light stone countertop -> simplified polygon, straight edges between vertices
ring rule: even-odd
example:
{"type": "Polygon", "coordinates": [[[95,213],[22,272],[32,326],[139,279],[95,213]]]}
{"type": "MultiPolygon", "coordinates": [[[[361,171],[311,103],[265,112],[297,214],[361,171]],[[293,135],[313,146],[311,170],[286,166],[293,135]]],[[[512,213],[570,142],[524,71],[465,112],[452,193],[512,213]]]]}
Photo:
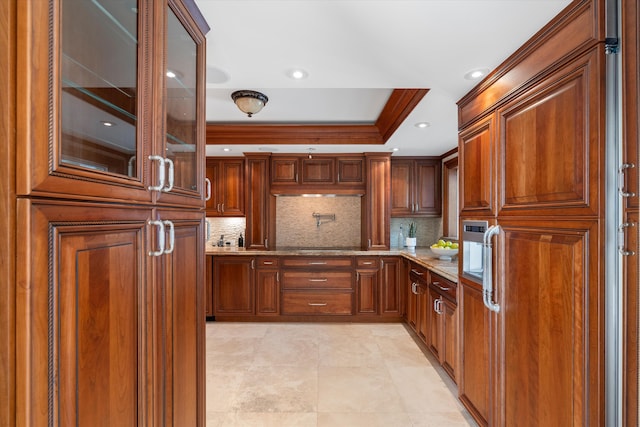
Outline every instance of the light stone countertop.
{"type": "Polygon", "coordinates": [[[208,244],[206,247],[206,255],[236,255],[259,256],[373,256],[403,256],[409,260],[413,261],[455,283],[458,283],[458,266],[457,257],[450,261],[446,260],[441,260],[431,252],[429,248],[418,248],[413,252],[406,250],[401,250],[392,248],[391,250],[375,250],[367,251],[356,249],[279,249],[266,251],[262,250],[248,250],[244,248],[232,247],[218,247],[208,244]]]}

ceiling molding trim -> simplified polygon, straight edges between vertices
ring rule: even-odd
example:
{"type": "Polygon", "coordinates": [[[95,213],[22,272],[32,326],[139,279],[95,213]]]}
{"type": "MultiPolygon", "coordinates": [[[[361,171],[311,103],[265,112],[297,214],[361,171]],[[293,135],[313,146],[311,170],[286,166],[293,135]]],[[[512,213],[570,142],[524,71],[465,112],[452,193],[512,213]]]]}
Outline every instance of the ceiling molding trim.
{"type": "Polygon", "coordinates": [[[384,142],[388,140],[411,112],[427,93],[430,89],[394,89],[380,115],[376,123],[376,125],[384,142]]]}
{"type": "Polygon", "coordinates": [[[237,145],[246,144],[267,145],[271,144],[312,145],[320,144],[349,145],[381,145],[385,143],[429,90],[425,89],[394,89],[375,124],[341,124],[337,125],[323,124],[252,124],[206,123],[206,145],[237,145]]]}

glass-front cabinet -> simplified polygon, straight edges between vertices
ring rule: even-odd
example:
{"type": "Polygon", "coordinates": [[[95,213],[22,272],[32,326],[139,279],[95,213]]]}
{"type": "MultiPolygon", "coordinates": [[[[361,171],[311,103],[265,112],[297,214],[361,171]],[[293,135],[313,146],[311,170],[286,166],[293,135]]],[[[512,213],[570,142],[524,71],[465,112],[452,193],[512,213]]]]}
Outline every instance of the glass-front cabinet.
{"type": "Polygon", "coordinates": [[[53,195],[74,198],[106,197],[118,201],[156,202],[186,206],[203,205],[204,169],[196,159],[204,156],[204,34],[208,29],[202,27],[200,17],[192,18],[193,1],[81,0],[36,0],[34,4],[33,29],[25,43],[24,68],[29,70],[27,90],[20,113],[30,125],[23,129],[34,144],[20,148],[18,153],[31,167],[19,172],[25,174],[19,185],[19,193],[26,195],[53,195]]]}

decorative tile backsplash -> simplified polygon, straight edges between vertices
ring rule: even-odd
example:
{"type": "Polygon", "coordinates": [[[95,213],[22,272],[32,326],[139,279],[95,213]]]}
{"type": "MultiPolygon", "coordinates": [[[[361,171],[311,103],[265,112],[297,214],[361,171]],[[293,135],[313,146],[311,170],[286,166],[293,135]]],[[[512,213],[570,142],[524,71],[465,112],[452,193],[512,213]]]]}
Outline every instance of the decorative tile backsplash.
{"type": "MultiPolygon", "coordinates": [[[[281,196],[276,199],[276,235],[278,247],[346,247],[361,247],[361,204],[362,200],[360,196],[316,197],[281,196]],[[335,221],[327,221],[322,218],[319,227],[312,213],[327,214],[335,214],[335,221]]],[[[405,237],[411,220],[417,223],[417,247],[424,247],[436,242],[442,235],[442,218],[391,218],[390,243],[392,248],[398,248],[398,233],[401,224],[405,237]]],[[[233,247],[237,246],[239,234],[245,232],[246,224],[245,218],[229,218],[209,217],[210,237],[208,243],[215,246],[221,235],[224,235],[224,241],[230,243],[233,247]]]]}
{"type": "Polygon", "coordinates": [[[278,247],[312,247],[316,248],[339,247],[360,247],[361,237],[361,196],[318,197],[282,196],[276,199],[276,238],[278,247]],[[313,217],[314,212],[323,216],[313,217]],[[335,220],[330,219],[330,215],[335,215],[335,220]]]}

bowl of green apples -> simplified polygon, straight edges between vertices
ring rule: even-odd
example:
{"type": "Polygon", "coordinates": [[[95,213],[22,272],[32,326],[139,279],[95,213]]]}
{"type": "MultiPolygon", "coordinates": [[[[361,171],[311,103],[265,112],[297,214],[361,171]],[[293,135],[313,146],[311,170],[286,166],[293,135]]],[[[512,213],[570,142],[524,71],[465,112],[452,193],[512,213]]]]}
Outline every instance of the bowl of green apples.
{"type": "Polygon", "coordinates": [[[433,253],[438,256],[439,259],[444,260],[450,260],[458,254],[458,250],[459,246],[456,242],[447,241],[440,239],[439,241],[431,245],[430,248],[433,253]]]}

